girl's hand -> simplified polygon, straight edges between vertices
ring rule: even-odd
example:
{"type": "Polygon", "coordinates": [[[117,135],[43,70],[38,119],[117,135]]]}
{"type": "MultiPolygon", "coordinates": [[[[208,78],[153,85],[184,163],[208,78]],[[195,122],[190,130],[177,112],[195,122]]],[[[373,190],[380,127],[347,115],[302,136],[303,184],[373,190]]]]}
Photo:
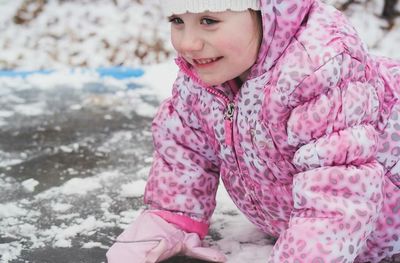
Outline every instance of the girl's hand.
{"type": "Polygon", "coordinates": [[[155,214],[149,213],[143,213],[118,237],[116,243],[111,247],[107,253],[107,258],[109,263],[153,263],[162,261],[178,254],[207,261],[218,262],[225,262],[226,258],[223,253],[212,248],[202,247],[202,243],[198,235],[194,233],[187,233],[179,229],[174,225],[167,222],[155,214]]]}

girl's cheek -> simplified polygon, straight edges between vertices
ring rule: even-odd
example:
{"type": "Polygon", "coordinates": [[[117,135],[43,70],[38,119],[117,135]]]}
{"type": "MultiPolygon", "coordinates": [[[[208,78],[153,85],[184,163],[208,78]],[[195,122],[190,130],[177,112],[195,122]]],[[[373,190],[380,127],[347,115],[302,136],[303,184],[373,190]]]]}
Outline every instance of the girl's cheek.
{"type": "Polygon", "coordinates": [[[178,35],[175,31],[174,33],[174,29],[171,29],[171,43],[173,47],[176,51],[179,51],[180,47],[179,46],[179,33],[178,35]]]}
{"type": "Polygon", "coordinates": [[[219,46],[221,50],[225,51],[234,52],[240,52],[240,46],[239,46],[233,42],[235,41],[228,41],[222,40],[218,42],[218,46],[219,46]]]}
{"type": "Polygon", "coordinates": [[[246,42],[241,41],[243,42],[232,43],[233,41],[229,42],[227,42],[223,44],[224,50],[229,51],[227,52],[233,53],[239,55],[246,53],[247,54],[250,47],[250,45],[247,40],[246,42]]]}

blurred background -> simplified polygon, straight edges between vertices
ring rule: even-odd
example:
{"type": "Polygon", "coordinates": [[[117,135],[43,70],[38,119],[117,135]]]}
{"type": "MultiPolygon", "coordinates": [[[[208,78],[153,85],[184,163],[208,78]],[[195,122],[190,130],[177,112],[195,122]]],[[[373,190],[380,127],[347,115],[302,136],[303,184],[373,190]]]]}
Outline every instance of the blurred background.
{"type": "MultiPolygon", "coordinates": [[[[143,193],[152,160],[152,140],[150,130],[151,121],[161,101],[169,95],[177,70],[172,58],[176,56],[169,41],[169,25],[163,16],[156,0],[0,0],[0,262],[76,263],[105,262],[105,253],[121,232],[143,209],[143,193]]],[[[219,187],[217,199],[218,203],[206,241],[226,253],[229,263],[264,263],[274,243],[246,220],[231,202],[223,187],[219,187]]],[[[396,0],[325,0],[346,14],[374,54],[400,58],[398,47],[400,40],[400,3],[396,0]]],[[[170,263],[202,261],[176,257],[166,261],[170,263]]]]}
{"type": "MultiPolygon", "coordinates": [[[[173,56],[173,50],[169,43],[168,24],[162,16],[156,0],[0,0],[0,69],[44,69],[66,67],[86,67],[113,66],[117,65],[134,66],[163,62],[173,56]]],[[[399,19],[399,5],[397,0],[324,0],[347,14],[362,37],[375,52],[385,55],[400,57],[399,53],[391,43],[396,43],[400,40],[399,19]]]]}
{"type": "Polygon", "coordinates": [[[76,67],[93,67],[117,65],[134,66],[165,61],[171,54],[171,46],[169,45],[166,19],[162,17],[158,6],[154,1],[126,0],[0,0],[0,68],[5,69],[23,68],[28,69],[39,69],[58,68],[67,66],[76,67]]]}

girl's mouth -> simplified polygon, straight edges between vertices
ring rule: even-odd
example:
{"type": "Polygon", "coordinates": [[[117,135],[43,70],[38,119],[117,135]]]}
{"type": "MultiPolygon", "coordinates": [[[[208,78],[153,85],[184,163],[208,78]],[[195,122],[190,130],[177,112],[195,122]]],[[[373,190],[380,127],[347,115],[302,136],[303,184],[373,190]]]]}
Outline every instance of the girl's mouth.
{"type": "Polygon", "coordinates": [[[211,65],[221,59],[222,59],[222,55],[221,57],[210,58],[198,59],[192,59],[193,62],[195,66],[202,67],[211,65]]]}

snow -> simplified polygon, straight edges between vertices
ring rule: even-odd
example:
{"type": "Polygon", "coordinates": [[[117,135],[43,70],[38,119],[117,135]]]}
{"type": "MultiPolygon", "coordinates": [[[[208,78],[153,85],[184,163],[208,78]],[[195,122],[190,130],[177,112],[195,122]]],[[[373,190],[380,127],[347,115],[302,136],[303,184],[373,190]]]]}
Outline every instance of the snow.
{"type": "Polygon", "coordinates": [[[143,195],[146,183],[146,181],[144,180],[137,180],[137,181],[126,184],[121,186],[121,196],[126,197],[139,197],[143,195]]]}
{"type": "MultiPolygon", "coordinates": [[[[58,69],[50,74],[34,74],[24,78],[0,78],[0,129],[14,125],[16,117],[26,120],[45,115],[50,116],[56,114],[49,110],[50,105],[45,101],[31,101],[22,94],[33,90],[41,94],[49,94],[64,87],[71,94],[78,90],[83,95],[67,106],[67,110],[79,112],[92,108],[111,108],[124,116],[135,114],[149,122],[156,112],[158,104],[170,95],[177,68],[171,58],[173,52],[168,40],[168,25],[159,18],[158,10],[152,0],[142,5],[128,0],[114,1],[49,1],[38,18],[23,26],[11,23],[13,15],[23,1],[0,1],[0,48],[8,52],[0,52],[0,67],[18,69],[58,69]],[[145,73],[142,77],[119,80],[99,76],[96,72],[88,70],[70,70],[71,67],[93,68],[121,64],[134,67],[142,67],[145,73]],[[149,53],[140,60],[134,54],[147,53],[148,47],[138,45],[142,42],[154,44],[158,39],[164,44],[163,48],[170,54],[149,53]]],[[[107,248],[110,243],[101,242],[91,238],[106,229],[115,227],[124,228],[141,212],[142,207],[131,207],[129,203],[138,201],[143,195],[145,180],[153,158],[141,148],[125,144],[136,137],[145,138],[152,137],[148,128],[133,134],[129,129],[113,133],[96,148],[97,157],[114,154],[137,158],[139,163],[122,167],[111,167],[101,170],[92,167],[90,176],[86,175],[76,166],[66,167],[66,174],[51,174],[64,180],[49,188],[39,189],[43,186],[39,179],[31,178],[28,170],[26,179],[20,182],[6,173],[11,167],[49,153],[75,154],[92,143],[97,138],[85,137],[76,142],[58,145],[52,149],[39,150],[34,148],[19,153],[0,149],[0,181],[0,236],[11,240],[0,244],[1,262],[8,262],[19,257],[23,250],[44,247],[66,248],[74,246],[77,235],[87,238],[78,244],[81,248],[107,248]],[[47,215],[54,224],[44,230],[38,221],[47,215]],[[41,205],[44,210],[31,210],[41,205]],[[2,197],[1,193],[8,193],[10,197],[2,197]],[[21,193],[17,198],[13,192],[21,193]]],[[[218,206],[212,219],[211,231],[222,237],[216,241],[207,236],[206,241],[226,253],[229,263],[264,262],[271,250],[273,241],[267,238],[243,217],[232,202],[222,186],[217,193],[218,206]]],[[[399,21],[389,32],[383,29],[388,24],[376,15],[376,11],[381,9],[382,1],[371,1],[364,5],[355,5],[347,11],[351,21],[373,52],[377,54],[400,58],[400,53],[396,49],[400,39],[399,21]]],[[[114,121],[114,113],[107,113],[103,115],[105,121],[114,121]]],[[[52,132],[61,133],[65,127],[55,125],[52,132]]]]}
{"type": "Polygon", "coordinates": [[[54,211],[61,212],[65,212],[71,208],[72,208],[72,205],[71,204],[59,203],[52,203],[52,208],[54,211]]]}
{"type": "Polygon", "coordinates": [[[0,52],[0,67],[32,69],[43,68],[63,68],[67,65],[93,68],[101,66],[116,65],[136,66],[140,63],[148,63],[155,60],[161,60],[165,55],[148,52],[159,48],[171,49],[167,41],[168,35],[165,30],[158,32],[156,26],[167,21],[160,16],[160,10],[154,5],[154,1],[146,0],[146,5],[141,5],[137,1],[123,0],[111,1],[102,0],[98,1],[49,1],[44,6],[40,6],[40,1],[32,1],[28,7],[32,10],[41,10],[33,20],[33,14],[22,16],[26,22],[22,24],[11,23],[12,19],[11,14],[15,14],[22,1],[4,1],[1,7],[0,28],[1,35],[0,40],[0,48],[9,52],[0,52]],[[166,46],[157,47],[160,43],[166,46]],[[149,46],[142,43],[151,44],[149,46]]]}
{"type": "Polygon", "coordinates": [[[61,194],[67,195],[86,194],[88,191],[92,191],[101,187],[101,185],[99,181],[92,178],[84,178],[86,179],[78,178],[73,178],[66,182],[61,190],[61,194]]]}
{"type": "Polygon", "coordinates": [[[28,179],[22,182],[21,184],[27,191],[32,192],[33,192],[35,188],[39,183],[38,181],[32,178],[31,178],[29,179],[28,179]]]}
{"type": "Polygon", "coordinates": [[[42,102],[37,102],[39,103],[25,104],[17,105],[14,107],[14,111],[21,114],[31,116],[41,115],[44,111],[44,109],[46,105],[42,102]]]}
{"type": "Polygon", "coordinates": [[[6,204],[0,204],[0,217],[5,218],[10,218],[24,215],[26,211],[18,206],[17,204],[13,203],[10,203],[6,204]]]}

